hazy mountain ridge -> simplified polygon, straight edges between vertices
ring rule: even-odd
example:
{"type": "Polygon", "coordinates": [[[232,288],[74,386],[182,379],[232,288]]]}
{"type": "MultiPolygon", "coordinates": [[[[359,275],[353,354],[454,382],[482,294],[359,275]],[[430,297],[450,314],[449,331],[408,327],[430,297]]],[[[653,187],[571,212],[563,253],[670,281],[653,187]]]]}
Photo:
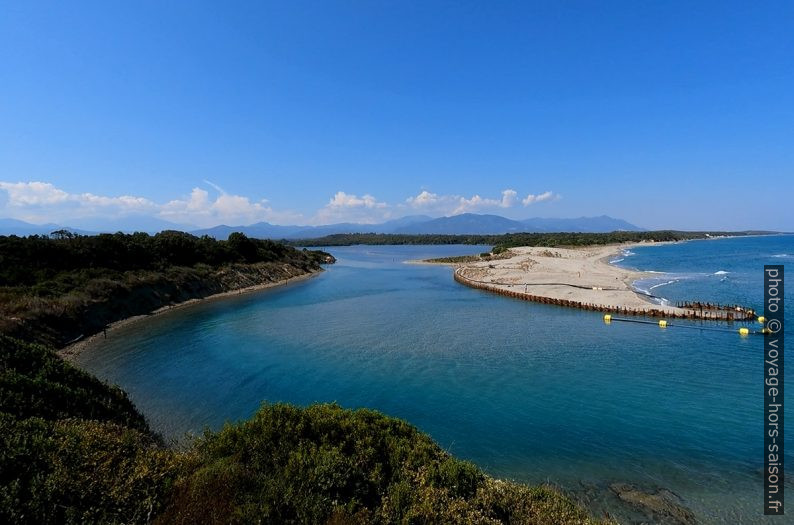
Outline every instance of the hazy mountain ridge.
{"type": "MultiPolygon", "coordinates": [[[[403,234],[496,234],[526,232],[584,232],[593,233],[617,231],[640,231],[644,230],[624,220],[607,216],[570,218],[532,218],[519,221],[496,215],[467,213],[454,216],[434,218],[423,215],[408,216],[376,224],[344,223],[317,226],[295,225],[277,225],[261,222],[245,226],[220,225],[209,228],[191,230],[192,235],[207,235],[219,239],[226,239],[230,233],[241,232],[253,238],[302,239],[316,238],[334,234],[364,233],[403,234]]],[[[46,234],[59,229],[65,229],[81,234],[143,231],[153,233],[167,229],[184,230],[182,226],[155,219],[135,224],[130,221],[110,221],[107,227],[97,230],[82,229],[54,224],[36,225],[13,219],[0,219],[0,235],[23,235],[46,234]]]]}
{"type": "Polygon", "coordinates": [[[521,221],[509,219],[498,215],[467,213],[448,217],[433,218],[426,216],[409,216],[377,224],[343,223],[319,226],[281,226],[262,222],[247,226],[229,226],[223,225],[191,232],[197,235],[208,235],[218,238],[225,238],[234,231],[240,231],[252,237],[261,237],[295,239],[305,239],[321,237],[334,234],[359,233],[432,234],[496,234],[526,232],[561,232],[566,231],[596,233],[622,230],[629,231],[641,231],[645,230],[624,220],[607,216],[554,219],[550,218],[532,218],[521,221]]]}

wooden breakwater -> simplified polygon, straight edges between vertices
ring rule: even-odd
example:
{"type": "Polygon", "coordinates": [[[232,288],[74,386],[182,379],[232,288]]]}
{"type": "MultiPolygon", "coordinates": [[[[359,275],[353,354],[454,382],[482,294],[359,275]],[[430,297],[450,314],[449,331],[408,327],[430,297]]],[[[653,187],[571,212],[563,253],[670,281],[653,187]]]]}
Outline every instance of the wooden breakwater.
{"type": "Polygon", "coordinates": [[[455,281],[470,287],[518,299],[540,303],[601,312],[635,316],[724,321],[751,321],[756,319],[756,315],[753,309],[737,305],[722,305],[713,303],[687,302],[677,303],[676,307],[680,311],[666,311],[660,308],[654,308],[652,304],[645,308],[621,307],[556,298],[505,289],[491,283],[470,279],[462,275],[461,268],[456,268],[453,273],[455,281]]]}

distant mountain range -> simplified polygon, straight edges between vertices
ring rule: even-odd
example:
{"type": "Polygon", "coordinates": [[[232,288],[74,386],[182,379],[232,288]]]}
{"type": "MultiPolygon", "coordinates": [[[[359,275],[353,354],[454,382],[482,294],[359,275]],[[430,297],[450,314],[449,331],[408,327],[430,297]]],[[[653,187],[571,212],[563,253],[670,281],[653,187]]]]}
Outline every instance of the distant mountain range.
{"type": "MultiPolygon", "coordinates": [[[[251,237],[279,239],[307,239],[342,233],[452,234],[497,234],[521,232],[585,232],[638,231],[643,229],[623,220],[605,216],[564,219],[532,218],[518,221],[495,215],[465,213],[449,217],[434,218],[422,215],[409,216],[376,224],[341,223],[321,226],[275,225],[264,222],[243,226],[233,226],[221,225],[210,228],[189,231],[196,235],[207,235],[224,240],[231,232],[241,232],[251,237]]],[[[13,219],[0,219],[0,235],[21,235],[48,234],[55,230],[64,229],[83,234],[122,231],[126,232],[143,231],[153,233],[167,229],[184,230],[183,226],[145,216],[139,220],[126,219],[107,223],[102,229],[98,231],[80,223],[76,225],[65,226],[54,224],[37,225],[13,219]]]]}
{"type": "Polygon", "coordinates": [[[51,233],[53,231],[60,229],[61,227],[55,224],[47,224],[37,225],[14,219],[4,218],[0,220],[0,234],[7,235],[14,235],[21,236],[47,234],[51,233]]]}
{"type": "Polygon", "coordinates": [[[449,217],[434,218],[419,215],[406,217],[378,224],[366,224],[344,223],[314,227],[298,226],[278,226],[263,222],[247,226],[220,226],[191,232],[197,235],[209,235],[216,238],[225,238],[232,232],[239,231],[253,237],[268,238],[307,239],[342,233],[385,233],[408,234],[495,234],[522,232],[609,232],[618,230],[633,231],[641,231],[642,229],[626,221],[606,216],[565,219],[532,218],[521,221],[509,219],[495,215],[486,215],[466,213],[449,217]]]}
{"type": "Polygon", "coordinates": [[[79,219],[71,221],[69,225],[61,225],[53,223],[41,224],[35,224],[11,218],[0,218],[0,235],[16,235],[20,236],[37,235],[46,235],[58,230],[67,230],[74,233],[87,235],[101,233],[112,233],[120,231],[129,233],[139,231],[154,233],[165,230],[184,230],[189,229],[184,226],[148,216],[130,216],[120,219],[103,221],[102,228],[96,228],[96,220],[79,219]]]}

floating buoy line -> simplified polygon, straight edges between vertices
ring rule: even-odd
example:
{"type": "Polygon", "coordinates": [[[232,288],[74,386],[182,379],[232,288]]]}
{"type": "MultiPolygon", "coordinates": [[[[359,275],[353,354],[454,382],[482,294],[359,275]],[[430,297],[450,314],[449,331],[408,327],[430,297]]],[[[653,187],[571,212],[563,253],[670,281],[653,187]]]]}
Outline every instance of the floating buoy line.
{"type": "MultiPolygon", "coordinates": [[[[742,327],[737,330],[726,328],[708,327],[685,324],[675,324],[667,320],[654,321],[634,318],[615,317],[610,314],[604,314],[603,319],[605,324],[609,324],[614,321],[621,322],[653,325],[657,325],[661,328],[672,327],[731,333],[737,333],[741,336],[756,335],[764,335],[770,330],[764,327],[759,330],[752,330],[746,327],[742,327]]],[[[763,326],[765,322],[764,316],[760,316],[755,320],[763,326]]]]}

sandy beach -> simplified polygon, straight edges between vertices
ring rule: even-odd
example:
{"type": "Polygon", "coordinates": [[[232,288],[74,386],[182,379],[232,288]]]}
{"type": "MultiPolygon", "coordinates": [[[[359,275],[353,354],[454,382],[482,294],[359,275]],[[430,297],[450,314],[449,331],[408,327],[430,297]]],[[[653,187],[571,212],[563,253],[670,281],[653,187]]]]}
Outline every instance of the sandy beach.
{"type": "Polygon", "coordinates": [[[656,245],[662,243],[627,243],[623,244],[569,248],[529,247],[510,248],[511,258],[490,260],[455,265],[456,276],[460,281],[487,285],[498,290],[521,293],[558,300],[565,300],[612,309],[622,309],[655,310],[659,315],[684,316],[689,310],[654,303],[646,296],[635,291],[630,284],[651,274],[620,268],[607,262],[624,250],[636,246],[656,245]]]}
{"type": "Polygon", "coordinates": [[[162,307],[147,314],[130,317],[115,322],[109,325],[104,333],[97,333],[70,344],[57,351],[60,357],[68,361],[72,360],[78,355],[86,351],[95,345],[101,344],[104,339],[123,327],[149,319],[153,316],[192,306],[198,304],[257,292],[276,287],[288,285],[308,279],[323,272],[320,270],[283,280],[227,291],[201,298],[192,299],[179,303],[162,307]]]}

